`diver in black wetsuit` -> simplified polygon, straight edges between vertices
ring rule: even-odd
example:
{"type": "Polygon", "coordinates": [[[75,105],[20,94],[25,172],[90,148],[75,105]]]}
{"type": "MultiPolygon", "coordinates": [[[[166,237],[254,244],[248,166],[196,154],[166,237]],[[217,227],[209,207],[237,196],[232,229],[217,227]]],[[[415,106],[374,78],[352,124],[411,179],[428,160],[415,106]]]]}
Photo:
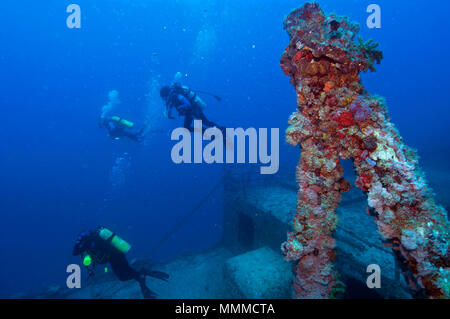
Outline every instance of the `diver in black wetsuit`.
{"type": "Polygon", "coordinates": [[[90,275],[93,275],[93,270],[97,264],[103,264],[110,263],[112,269],[114,273],[120,281],[136,280],[139,284],[143,295],[145,299],[154,299],[158,295],[152,291],[146,286],[145,277],[150,276],[164,281],[168,281],[169,275],[163,272],[144,269],[138,271],[131,267],[126,259],[125,252],[129,250],[130,246],[126,242],[122,240],[109,230],[103,227],[99,227],[94,231],[83,231],[78,237],[73,250],[73,256],[81,255],[83,259],[83,263],[88,269],[90,275]]]}
{"type": "Polygon", "coordinates": [[[134,129],[134,123],[131,122],[117,116],[108,117],[100,118],[99,125],[106,128],[110,137],[114,139],[119,139],[123,137],[126,137],[134,141],[138,142],[142,142],[145,137],[145,126],[140,129],[134,129]]]}
{"type": "Polygon", "coordinates": [[[172,115],[173,108],[175,108],[180,116],[184,116],[184,127],[193,133],[194,129],[192,125],[193,120],[197,119],[202,121],[202,125],[209,127],[217,127],[224,133],[225,128],[217,125],[217,124],[207,119],[203,111],[203,109],[206,105],[198,96],[196,92],[185,86],[176,83],[170,86],[165,86],[161,88],[160,93],[161,98],[165,101],[167,112],[169,119],[176,119],[172,115]]]}

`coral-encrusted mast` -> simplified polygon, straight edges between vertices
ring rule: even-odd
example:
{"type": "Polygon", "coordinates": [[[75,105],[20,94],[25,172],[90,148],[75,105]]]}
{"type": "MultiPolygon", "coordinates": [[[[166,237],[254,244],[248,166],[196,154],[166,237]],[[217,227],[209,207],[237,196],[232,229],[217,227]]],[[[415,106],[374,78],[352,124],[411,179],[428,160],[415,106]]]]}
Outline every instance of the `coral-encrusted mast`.
{"type": "Polygon", "coordinates": [[[290,118],[286,136],[288,144],[301,146],[301,156],[297,171],[297,178],[299,185],[297,213],[293,223],[293,228],[282,248],[287,260],[298,260],[294,282],[295,298],[327,298],[334,295],[337,282],[332,263],[335,257],[335,242],[332,236],[337,224],[336,210],[341,199],[341,193],[349,190],[350,185],[343,177],[343,170],[338,159],[352,159],[358,177],[356,183],[368,196],[369,212],[375,216],[379,231],[385,239],[385,244],[393,248],[396,256],[404,264],[406,278],[413,288],[431,298],[449,297],[450,276],[449,261],[449,226],[445,210],[436,204],[420,170],[415,152],[406,146],[388,116],[383,98],[368,95],[361,83],[359,73],[368,70],[375,71],[374,64],[381,62],[382,54],[372,42],[354,41],[360,27],[346,18],[331,14],[326,17],[317,3],[308,3],[293,12],[285,19],[285,27],[290,37],[290,43],[281,58],[281,67],[296,88],[298,109],[290,118]]]}

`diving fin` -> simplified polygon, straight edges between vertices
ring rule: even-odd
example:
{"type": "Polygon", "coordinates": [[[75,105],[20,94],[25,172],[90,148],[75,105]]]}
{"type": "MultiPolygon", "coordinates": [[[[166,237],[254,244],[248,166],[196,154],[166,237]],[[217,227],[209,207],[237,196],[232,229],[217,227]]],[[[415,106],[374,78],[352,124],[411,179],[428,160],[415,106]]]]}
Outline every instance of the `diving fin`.
{"type": "Polygon", "coordinates": [[[169,278],[169,275],[166,273],[159,271],[145,270],[145,269],[141,272],[146,276],[148,276],[162,280],[167,282],[169,278]]]}
{"type": "Polygon", "coordinates": [[[145,284],[141,283],[140,286],[142,294],[144,299],[156,299],[157,295],[157,294],[149,289],[145,284]]]}

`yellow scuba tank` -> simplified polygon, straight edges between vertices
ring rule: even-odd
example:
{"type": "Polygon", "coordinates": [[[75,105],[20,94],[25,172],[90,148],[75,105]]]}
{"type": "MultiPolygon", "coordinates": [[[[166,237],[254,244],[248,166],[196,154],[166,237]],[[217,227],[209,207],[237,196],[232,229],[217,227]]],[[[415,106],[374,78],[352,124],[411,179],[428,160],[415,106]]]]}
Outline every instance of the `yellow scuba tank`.
{"type": "Polygon", "coordinates": [[[120,251],[125,254],[126,253],[131,249],[131,245],[116,235],[110,230],[106,228],[101,228],[99,232],[99,236],[104,240],[106,241],[110,241],[113,246],[120,251]]]}
{"type": "Polygon", "coordinates": [[[123,119],[117,116],[112,116],[111,119],[129,128],[132,128],[134,125],[134,123],[130,121],[123,119]]]}

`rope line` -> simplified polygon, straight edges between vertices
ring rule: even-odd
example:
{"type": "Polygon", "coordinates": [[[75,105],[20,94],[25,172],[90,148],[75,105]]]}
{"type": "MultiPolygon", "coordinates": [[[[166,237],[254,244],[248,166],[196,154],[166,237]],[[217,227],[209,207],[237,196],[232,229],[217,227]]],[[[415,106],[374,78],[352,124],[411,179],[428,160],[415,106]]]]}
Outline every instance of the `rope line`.
{"type": "Polygon", "coordinates": [[[209,198],[219,187],[222,183],[224,179],[224,177],[222,177],[214,187],[210,190],[208,194],[201,199],[193,209],[192,209],[185,215],[157,242],[151,249],[149,253],[150,255],[158,248],[168,239],[180,229],[188,220],[191,217],[204,205],[209,198]]]}

